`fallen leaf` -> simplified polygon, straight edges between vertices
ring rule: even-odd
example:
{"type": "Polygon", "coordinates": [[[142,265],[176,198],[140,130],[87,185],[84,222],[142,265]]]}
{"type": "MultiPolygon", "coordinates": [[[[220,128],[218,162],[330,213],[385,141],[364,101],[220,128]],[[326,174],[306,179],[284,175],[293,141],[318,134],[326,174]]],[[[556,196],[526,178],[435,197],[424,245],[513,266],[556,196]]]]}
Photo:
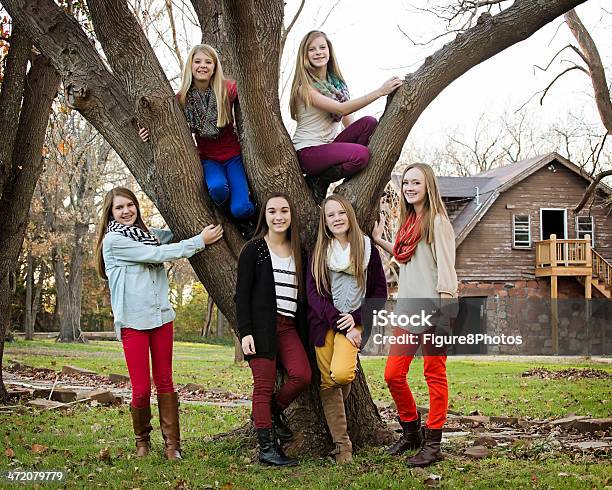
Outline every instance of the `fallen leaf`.
{"type": "Polygon", "coordinates": [[[102,461],[111,462],[111,457],[110,450],[108,447],[104,447],[106,448],[101,449],[99,453],[99,459],[102,461]]]}
{"type": "Polygon", "coordinates": [[[41,453],[45,452],[48,448],[49,447],[39,444],[32,444],[31,448],[32,452],[37,453],[41,453]]]}
{"type": "Polygon", "coordinates": [[[9,458],[14,458],[15,454],[12,448],[7,448],[5,451],[5,456],[9,458]]]}

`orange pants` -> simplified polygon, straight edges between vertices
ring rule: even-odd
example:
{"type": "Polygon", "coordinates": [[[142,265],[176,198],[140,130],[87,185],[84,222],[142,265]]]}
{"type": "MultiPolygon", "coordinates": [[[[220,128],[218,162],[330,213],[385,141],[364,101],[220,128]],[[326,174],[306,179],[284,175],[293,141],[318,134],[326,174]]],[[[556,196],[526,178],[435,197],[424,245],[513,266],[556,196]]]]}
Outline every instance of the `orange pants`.
{"type": "MultiPolygon", "coordinates": [[[[430,401],[426,427],[430,429],[442,429],[447,417],[448,401],[448,386],[446,374],[446,355],[424,355],[424,374],[428,388],[430,401]]],[[[385,371],[385,380],[396,404],[399,417],[401,421],[414,421],[417,417],[417,410],[415,401],[407,381],[407,377],[410,365],[414,357],[413,355],[390,355],[387,360],[385,371]]]]}

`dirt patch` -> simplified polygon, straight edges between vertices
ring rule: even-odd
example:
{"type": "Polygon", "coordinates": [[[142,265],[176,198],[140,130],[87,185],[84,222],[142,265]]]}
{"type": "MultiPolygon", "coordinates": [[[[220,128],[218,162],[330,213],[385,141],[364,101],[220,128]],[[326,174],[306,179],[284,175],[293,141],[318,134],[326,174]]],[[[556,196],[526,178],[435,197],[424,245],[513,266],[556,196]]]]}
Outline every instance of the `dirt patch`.
{"type": "Polygon", "coordinates": [[[534,378],[555,380],[560,379],[574,380],[581,379],[607,379],[612,378],[612,374],[603,370],[588,368],[571,368],[559,370],[551,370],[541,367],[523,372],[521,376],[534,378]]]}

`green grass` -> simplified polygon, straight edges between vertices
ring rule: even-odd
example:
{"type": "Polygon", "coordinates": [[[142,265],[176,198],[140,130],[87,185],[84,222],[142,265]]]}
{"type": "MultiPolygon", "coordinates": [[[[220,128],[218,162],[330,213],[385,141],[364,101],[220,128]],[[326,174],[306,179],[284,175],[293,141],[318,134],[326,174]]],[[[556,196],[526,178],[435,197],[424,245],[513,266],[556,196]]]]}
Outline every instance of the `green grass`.
{"type": "MultiPolygon", "coordinates": [[[[176,488],[183,480],[188,488],[410,488],[425,488],[424,481],[430,473],[442,476],[441,488],[600,488],[611,484],[609,460],[597,459],[587,454],[577,456],[550,450],[540,442],[497,449],[490,458],[475,461],[462,458],[458,447],[447,446],[448,459],[422,473],[406,468],[401,459],[388,458],[378,447],[358,452],[353,464],[339,468],[326,459],[302,459],[298,468],[272,469],[253,464],[254,450],[238,440],[211,441],[210,436],[241,425],[249,419],[248,409],[207,407],[183,404],[181,411],[181,426],[186,459],[178,463],[167,463],[161,456],[162,441],[158,429],[153,432],[154,453],[142,461],[132,457],[132,437],[127,406],[109,408],[78,405],[65,412],[32,412],[24,409],[10,415],[0,414],[0,469],[62,469],[68,472],[67,488],[176,488]],[[49,447],[45,452],[35,453],[31,449],[33,443],[49,447]],[[106,448],[110,450],[110,460],[100,459],[100,452],[106,448]],[[13,460],[4,455],[9,447],[16,454],[13,460]]],[[[609,366],[582,361],[567,365],[518,362],[471,361],[449,358],[447,366],[452,409],[465,413],[475,410],[487,415],[529,416],[539,418],[553,418],[571,413],[609,417],[610,380],[587,379],[573,381],[521,378],[522,372],[537,365],[557,370],[566,367],[594,367],[612,372],[609,366]]],[[[92,369],[101,373],[126,373],[122,350],[117,342],[91,342],[87,344],[59,344],[52,341],[18,342],[6,345],[5,359],[16,360],[32,366],[59,370],[64,363],[92,369]]],[[[232,365],[233,347],[177,342],[175,346],[175,379],[177,383],[194,382],[243,394],[250,393],[251,380],[249,368],[232,365]]],[[[383,378],[384,359],[364,358],[362,362],[374,399],[391,401],[383,378]]],[[[416,360],[409,378],[419,405],[427,405],[427,391],[422,375],[422,361],[416,360]]]]}

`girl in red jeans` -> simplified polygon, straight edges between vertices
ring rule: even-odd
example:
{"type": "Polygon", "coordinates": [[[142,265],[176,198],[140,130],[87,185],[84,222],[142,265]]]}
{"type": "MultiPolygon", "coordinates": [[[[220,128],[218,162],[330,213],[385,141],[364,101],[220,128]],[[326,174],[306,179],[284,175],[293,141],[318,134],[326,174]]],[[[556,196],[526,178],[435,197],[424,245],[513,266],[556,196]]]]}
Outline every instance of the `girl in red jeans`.
{"type": "Polygon", "coordinates": [[[286,457],[276,439],[287,440],[292,439],[292,434],[282,413],[297,396],[307,388],[311,379],[311,371],[305,348],[307,337],[304,268],[305,260],[300,246],[299,227],[296,214],[288,196],[281,193],[276,193],[267,198],[260,214],[255,237],[245,245],[239,256],[235,299],[238,325],[243,351],[252,371],[254,385],[252,401],[253,423],[256,429],[259,445],[259,460],[264,464],[274,466],[296,465],[298,461],[286,457]],[[287,371],[288,379],[274,396],[273,394],[278,363],[287,371]]]}
{"type": "Polygon", "coordinates": [[[290,108],[291,116],[297,123],[293,141],[301,168],[306,175],[306,181],[313,193],[313,197],[318,204],[325,198],[329,184],[354,175],[368,164],[370,156],[367,146],[370,138],[377,125],[377,119],[368,115],[354,122],[351,115],[381,97],[389,94],[401,86],[402,82],[398,77],[393,77],[375,90],[359,98],[350,100],[348,87],[341,72],[331,43],[326,34],[320,31],[310,31],[303,39],[299,47],[290,97],[290,108]],[[345,129],[338,134],[340,121],[345,129]]]}
{"type": "MultiPolygon", "coordinates": [[[[399,264],[398,300],[411,298],[453,298],[457,296],[457,278],[455,270],[455,236],[439,191],[437,180],[430,166],[423,164],[412,164],[405,169],[401,182],[400,227],[394,244],[382,239],[383,223],[378,222],[373,231],[373,240],[394,256],[399,264]]],[[[447,418],[448,398],[448,387],[446,375],[446,357],[444,349],[436,349],[423,344],[424,372],[429,392],[430,408],[424,432],[424,441],[420,428],[421,421],[412,393],[407,383],[407,374],[418,345],[392,350],[387,360],[385,371],[385,379],[396,404],[403,433],[400,439],[388,449],[389,454],[398,455],[409,449],[421,449],[416,455],[408,460],[409,466],[426,466],[443,458],[440,447],[443,426],[447,418]]]]}
{"type": "Polygon", "coordinates": [[[173,385],[172,372],[173,322],[175,314],[168,300],[168,280],[163,262],[191,256],[220,239],[223,231],[220,225],[208,225],[200,234],[177,243],[169,244],[173,234],[167,230],[148,229],[143,222],[137,198],[129,189],[118,187],[108,192],[104,200],[99,224],[96,251],[96,268],[101,277],[108,280],[116,334],[122,342],[132,388],[132,398],[130,407],[136,440],[137,456],[146,456],[150,450],[151,415],[150,400],[151,395],[149,357],[151,357],[153,377],[156,387],[161,429],[165,445],[164,456],[168,459],[181,459],[178,398],[173,385]]]}

